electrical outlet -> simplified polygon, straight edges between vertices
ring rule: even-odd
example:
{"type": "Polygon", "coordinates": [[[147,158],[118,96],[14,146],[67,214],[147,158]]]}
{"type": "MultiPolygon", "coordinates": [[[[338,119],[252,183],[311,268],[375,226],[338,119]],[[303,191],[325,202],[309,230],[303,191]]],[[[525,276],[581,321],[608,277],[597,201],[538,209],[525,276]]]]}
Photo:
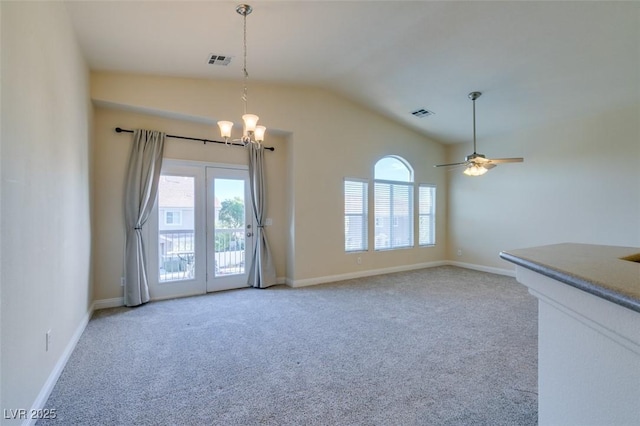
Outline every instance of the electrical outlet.
{"type": "Polygon", "coordinates": [[[362,258],[359,256],[358,256],[356,261],[358,262],[356,263],[360,265],[362,262],[362,258]]]}
{"type": "Polygon", "coordinates": [[[265,221],[265,226],[272,226],[273,223],[272,218],[266,218],[265,221]]]}
{"type": "Polygon", "coordinates": [[[45,341],[45,351],[48,352],[51,347],[52,341],[52,330],[50,329],[46,332],[45,341]]]}
{"type": "Polygon", "coordinates": [[[123,287],[124,287],[125,282],[125,278],[123,277],[121,277],[120,280],[120,286],[123,287]]]}
{"type": "Polygon", "coordinates": [[[463,252],[462,253],[462,249],[458,249],[457,252],[457,256],[462,256],[463,252]]]}

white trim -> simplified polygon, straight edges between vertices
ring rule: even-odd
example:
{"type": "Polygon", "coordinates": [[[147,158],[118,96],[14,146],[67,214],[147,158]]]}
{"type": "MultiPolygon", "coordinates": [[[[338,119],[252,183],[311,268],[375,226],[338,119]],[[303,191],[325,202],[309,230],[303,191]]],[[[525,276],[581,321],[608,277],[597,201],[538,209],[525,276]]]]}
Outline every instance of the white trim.
{"type": "Polygon", "coordinates": [[[515,270],[510,270],[454,261],[443,260],[445,261],[438,261],[408,265],[348,273],[335,275],[295,280],[288,277],[284,279],[284,283],[289,286],[295,288],[347,280],[351,279],[378,275],[413,270],[442,266],[453,266],[506,276],[515,277],[515,270]]]}
{"type": "Polygon", "coordinates": [[[117,297],[119,298],[103,299],[94,301],[92,307],[92,312],[98,310],[109,308],[119,307],[124,306],[124,297],[117,297]]]}
{"type": "MultiPolygon", "coordinates": [[[[566,305],[566,301],[559,301],[544,293],[541,293],[538,288],[529,287],[529,292],[541,301],[546,303],[561,312],[571,317],[577,321],[633,352],[640,356],[640,345],[633,341],[633,336],[629,336],[625,335],[624,330],[616,330],[615,327],[606,327],[566,305]]],[[[594,306],[590,312],[597,312],[601,309],[594,306]]],[[[607,311],[611,310],[608,305],[607,311]]],[[[621,321],[620,324],[627,324],[621,321]]],[[[569,294],[575,292],[566,292],[569,294]]],[[[552,295],[557,297],[557,294],[552,295]]],[[[590,298],[582,298],[585,299],[592,299],[590,298]]],[[[610,315],[610,317],[615,315],[610,315]]]]}
{"type": "Polygon", "coordinates": [[[204,161],[192,160],[186,160],[170,158],[163,158],[163,166],[178,167],[210,167],[227,169],[244,170],[248,170],[248,165],[241,164],[221,163],[204,161]]]}
{"type": "Polygon", "coordinates": [[[468,263],[455,261],[447,261],[447,265],[460,267],[462,268],[469,269],[501,275],[513,277],[516,277],[515,270],[498,268],[468,263]]]}
{"type": "Polygon", "coordinates": [[[297,280],[292,280],[287,277],[286,284],[292,287],[301,287],[333,282],[357,278],[379,275],[398,272],[449,265],[447,261],[434,261],[436,262],[431,262],[407,265],[378,269],[370,270],[320,277],[297,280]]]}
{"type": "MultiPolygon", "coordinates": [[[[41,410],[44,408],[47,401],[68,361],[93,314],[94,302],[79,324],[67,345],[33,403],[30,412],[41,410]]],[[[33,418],[34,419],[27,419],[21,424],[24,426],[34,425],[37,419],[33,418]]]]}

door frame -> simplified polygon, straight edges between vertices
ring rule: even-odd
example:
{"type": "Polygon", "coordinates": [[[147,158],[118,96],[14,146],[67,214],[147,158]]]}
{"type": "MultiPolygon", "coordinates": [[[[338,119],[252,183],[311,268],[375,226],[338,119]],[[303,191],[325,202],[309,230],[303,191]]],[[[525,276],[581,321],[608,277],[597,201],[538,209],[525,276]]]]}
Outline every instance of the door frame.
{"type": "MultiPolygon", "coordinates": [[[[194,240],[196,260],[192,278],[173,281],[160,282],[159,271],[159,241],[158,237],[159,221],[158,199],[157,197],[147,222],[144,227],[145,243],[147,262],[147,275],[149,279],[149,289],[151,300],[158,300],[205,294],[209,291],[218,291],[223,289],[208,290],[207,282],[214,275],[212,270],[208,275],[210,259],[206,247],[214,247],[214,236],[209,231],[209,226],[207,218],[207,203],[214,203],[214,199],[209,200],[210,195],[208,186],[207,173],[207,168],[249,171],[246,165],[172,159],[164,158],[161,175],[194,176],[194,240]]],[[[245,249],[250,255],[244,257],[250,260],[252,255],[252,247],[245,243],[245,249]]],[[[251,210],[244,209],[249,213],[253,211],[251,199],[245,199],[245,205],[249,206],[251,210]]],[[[251,221],[254,221],[254,215],[250,214],[251,221]]],[[[245,269],[249,269],[245,259],[245,269]]],[[[252,230],[256,227],[252,224],[252,230]]]]}

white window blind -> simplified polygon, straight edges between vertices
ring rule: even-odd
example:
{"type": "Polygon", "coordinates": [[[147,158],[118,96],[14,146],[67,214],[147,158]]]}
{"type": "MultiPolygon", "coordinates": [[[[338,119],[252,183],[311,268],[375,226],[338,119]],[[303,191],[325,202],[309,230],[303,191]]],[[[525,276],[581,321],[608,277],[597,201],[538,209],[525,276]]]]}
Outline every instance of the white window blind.
{"type": "Polygon", "coordinates": [[[374,186],[375,212],[375,220],[376,224],[375,233],[375,249],[379,250],[400,248],[413,246],[413,183],[398,183],[382,182],[376,181],[374,186]]]}
{"type": "Polygon", "coordinates": [[[345,252],[360,251],[366,251],[368,248],[368,185],[367,181],[352,179],[345,179],[344,184],[345,224],[345,252]]]}
{"type": "Polygon", "coordinates": [[[436,189],[434,185],[420,184],[419,189],[419,202],[419,245],[423,246],[435,244],[435,199],[436,189]]]}
{"type": "Polygon", "coordinates": [[[379,250],[392,249],[410,247],[414,245],[413,202],[414,187],[413,182],[413,170],[407,161],[398,156],[392,155],[379,159],[374,167],[374,179],[375,233],[374,249],[379,250]]]}

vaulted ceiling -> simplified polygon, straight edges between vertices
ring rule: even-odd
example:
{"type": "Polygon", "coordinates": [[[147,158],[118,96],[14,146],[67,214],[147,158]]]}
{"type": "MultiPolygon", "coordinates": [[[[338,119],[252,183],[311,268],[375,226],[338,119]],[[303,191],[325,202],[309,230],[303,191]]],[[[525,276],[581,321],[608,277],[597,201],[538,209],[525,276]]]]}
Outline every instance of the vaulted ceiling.
{"type": "MultiPolygon", "coordinates": [[[[478,101],[478,139],[555,120],[566,120],[640,102],[640,2],[602,2],[364,1],[252,1],[253,13],[247,17],[248,43],[248,68],[251,81],[309,85],[334,91],[446,144],[472,141],[471,104],[466,95],[473,90],[485,93],[478,101]],[[410,112],[424,108],[436,114],[425,118],[414,117],[410,112]]],[[[214,1],[68,1],[67,6],[81,46],[92,70],[217,79],[242,79],[242,17],[235,12],[236,2],[214,1]],[[229,66],[210,65],[206,62],[211,53],[233,57],[229,66]]]]}

